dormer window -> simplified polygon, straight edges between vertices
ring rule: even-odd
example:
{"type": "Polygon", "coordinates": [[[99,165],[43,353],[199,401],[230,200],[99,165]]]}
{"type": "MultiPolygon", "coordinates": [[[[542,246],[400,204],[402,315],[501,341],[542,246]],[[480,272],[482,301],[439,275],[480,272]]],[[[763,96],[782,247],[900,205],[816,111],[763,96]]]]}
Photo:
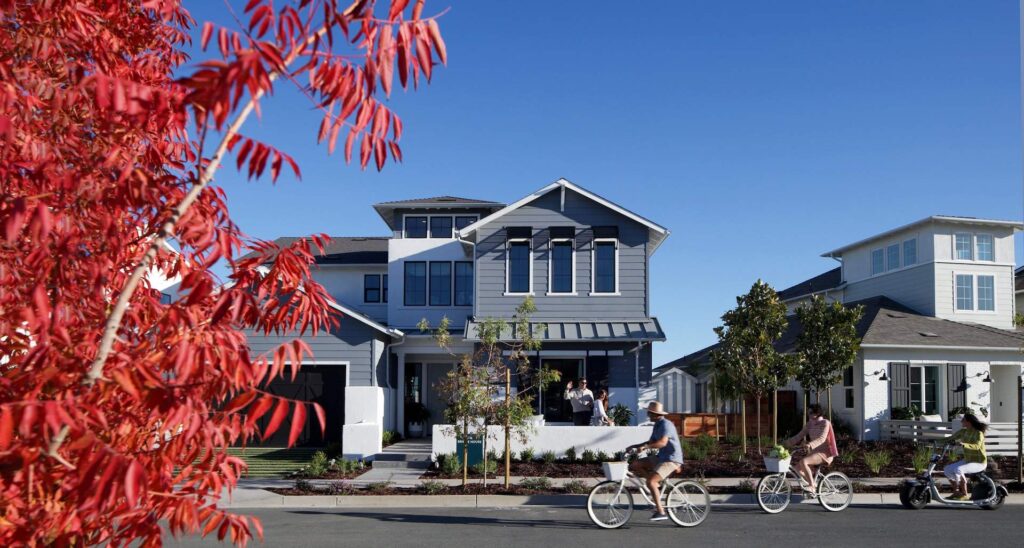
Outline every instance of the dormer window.
{"type": "Polygon", "coordinates": [[[407,216],[405,219],[405,238],[427,238],[427,216],[407,216]]]}
{"type": "Polygon", "coordinates": [[[876,249],[871,252],[871,274],[875,275],[883,273],[885,270],[885,257],[883,249],[876,249]]]}
{"type": "Polygon", "coordinates": [[[443,238],[448,239],[452,238],[453,232],[452,234],[453,222],[452,217],[444,216],[431,216],[429,224],[430,226],[430,238],[443,238]]]}
{"type": "Polygon", "coordinates": [[[886,253],[887,259],[886,271],[897,270],[900,266],[900,245],[898,244],[888,245],[886,253]]]}
{"type": "Polygon", "coordinates": [[[994,239],[992,235],[986,234],[979,234],[975,236],[976,244],[976,256],[978,261],[994,261],[994,239]]]}
{"type": "Polygon", "coordinates": [[[917,241],[916,238],[910,239],[903,242],[903,262],[904,266],[910,266],[917,263],[917,241]]]}
{"type": "Polygon", "coordinates": [[[974,260],[973,249],[972,234],[968,233],[958,233],[954,235],[955,241],[955,259],[960,260],[970,261],[974,260]]]}

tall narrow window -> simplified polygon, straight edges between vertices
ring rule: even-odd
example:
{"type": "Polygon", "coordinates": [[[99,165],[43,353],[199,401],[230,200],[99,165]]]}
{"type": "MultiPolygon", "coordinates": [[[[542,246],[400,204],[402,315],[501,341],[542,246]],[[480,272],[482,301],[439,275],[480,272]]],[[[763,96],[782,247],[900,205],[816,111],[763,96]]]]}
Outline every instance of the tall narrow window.
{"type": "Polygon", "coordinates": [[[448,239],[452,238],[452,217],[442,216],[434,216],[430,218],[430,238],[444,238],[448,239]]]}
{"type": "Polygon", "coordinates": [[[527,240],[514,240],[508,242],[507,256],[508,280],[508,293],[524,294],[531,292],[530,273],[531,269],[530,244],[527,240]]]}
{"type": "Polygon", "coordinates": [[[845,406],[848,409],[853,409],[855,405],[854,392],[854,373],[853,366],[848,366],[843,373],[843,383],[845,406]]]}
{"type": "Polygon", "coordinates": [[[894,244],[887,247],[887,270],[892,270],[900,268],[900,244],[894,244]]]}
{"type": "Polygon", "coordinates": [[[472,262],[455,262],[454,300],[455,306],[473,306],[473,276],[474,270],[472,262]]]}
{"type": "Polygon", "coordinates": [[[917,406],[924,414],[935,414],[938,401],[938,366],[912,366],[910,372],[911,376],[910,381],[910,403],[917,406]]]}
{"type": "Polygon", "coordinates": [[[983,311],[995,311],[995,299],[994,276],[990,275],[979,275],[977,278],[977,302],[978,310],[983,311]]]}
{"type": "Polygon", "coordinates": [[[364,303],[377,303],[381,302],[381,277],[377,274],[364,275],[364,303]]]}
{"type": "Polygon", "coordinates": [[[405,219],[405,238],[427,238],[427,217],[423,216],[407,216],[405,219]]]}
{"type": "Polygon", "coordinates": [[[550,246],[551,290],[552,293],[572,293],[574,289],[573,284],[574,278],[573,271],[574,267],[573,254],[573,242],[569,240],[558,240],[551,242],[550,246]]]}
{"type": "Polygon", "coordinates": [[[594,244],[594,293],[615,293],[617,289],[617,242],[613,241],[596,241],[594,244]]]}
{"type": "Polygon", "coordinates": [[[451,262],[430,262],[430,284],[429,291],[430,295],[429,302],[431,306],[451,306],[452,280],[452,269],[451,262]]]}
{"type": "Polygon", "coordinates": [[[917,263],[917,243],[916,239],[917,238],[903,241],[903,262],[904,266],[909,266],[917,263]]]}
{"type": "Polygon", "coordinates": [[[388,275],[383,273],[382,278],[382,302],[387,304],[388,300],[388,275]]]}
{"type": "Polygon", "coordinates": [[[957,233],[955,236],[955,258],[958,260],[973,260],[973,256],[972,235],[969,233],[957,233]]]}
{"type": "Polygon", "coordinates": [[[956,275],[956,309],[966,311],[973,310],[973,277],[970,275],[956,275]]]}
{"type": "Polygon", "coordinates": [[[980,234],[976,236],[976,241],[977,261],[994,261],[994,240],[992,235],[984,234],[980,234]]]}
{"type": "Polygon", "coordinates": [[[467,227],[477,221],[477,216],[455,216],[455,228],[460,230],[467,227]]]}
{"type": "Polygon", "coordinates": [[[884,251],[881,249],[877,249],[872,251],[871,256],[871,271],[872,275],[880,274],[880,273],[884,272],[884,251]]]}
{"type": "Polygon", "coordinates": [[[407,261],[404,265],[404,304],[407,306],[425,306],[427,289],[426,263],[419,261],[407,261]]]}

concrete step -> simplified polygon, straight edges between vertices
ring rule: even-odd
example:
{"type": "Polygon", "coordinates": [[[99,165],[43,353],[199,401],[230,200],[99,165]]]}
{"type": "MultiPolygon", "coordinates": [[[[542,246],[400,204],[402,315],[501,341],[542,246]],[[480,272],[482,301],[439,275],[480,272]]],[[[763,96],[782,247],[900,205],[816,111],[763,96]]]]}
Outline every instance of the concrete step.
{"type": "Polygon", "coordinates": [[[381,460],[375,459],[373,462],[373,468],[385,469],[394,469],[398,470],[402,469],[413,470],[425,470],[429,469],[431,462],[429,461],[410,461],[388,460],[381,460]]]}

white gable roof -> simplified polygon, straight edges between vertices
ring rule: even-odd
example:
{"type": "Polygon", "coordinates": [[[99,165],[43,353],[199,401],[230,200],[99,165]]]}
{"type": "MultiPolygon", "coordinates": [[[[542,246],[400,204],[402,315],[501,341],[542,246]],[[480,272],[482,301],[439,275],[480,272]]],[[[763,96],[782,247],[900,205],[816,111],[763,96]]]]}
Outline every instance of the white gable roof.
{"type": "Polygon", "coordinates": [[[529,203],[555,190],[562,190],[569,189],[597,203],[647,227],[650,233],[651,247],[648,254],[652,254],[670,233],[668,229],[622,207],[567,180],[562,178],[474,223],[456,232],[459,238],[467,238],[480,228],[529,203]]]}

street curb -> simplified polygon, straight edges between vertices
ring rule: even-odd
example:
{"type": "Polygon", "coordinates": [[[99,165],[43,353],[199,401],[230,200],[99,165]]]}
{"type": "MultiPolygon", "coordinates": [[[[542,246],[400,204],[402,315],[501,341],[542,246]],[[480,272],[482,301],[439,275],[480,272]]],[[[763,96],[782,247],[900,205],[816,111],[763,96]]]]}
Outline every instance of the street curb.
{"type": "MultiPolygon", "coordinates": [[[[499,508],[522,507],[585,507],[587,495],[430,495],[330,496],[326,495],[294,496],[271,495],[248,501],[241,500],[226,504],[228,508],[341,508],[352,509],[375,508],[499,508]]],[[[851,505],[900,505],[898,493],[868,493],[854,495],[851,505]]],[[[716,494],[709,496],[713,505],[739,505],[748,506],[757,505],[753,494],[716,494]]],[[[1009,505],[1024,505],[1024,494],[1011,494],[1004,503],[1009,505]]],[[[794,495],[793,503],[806,502],[800,496],[794,495]]]]}

